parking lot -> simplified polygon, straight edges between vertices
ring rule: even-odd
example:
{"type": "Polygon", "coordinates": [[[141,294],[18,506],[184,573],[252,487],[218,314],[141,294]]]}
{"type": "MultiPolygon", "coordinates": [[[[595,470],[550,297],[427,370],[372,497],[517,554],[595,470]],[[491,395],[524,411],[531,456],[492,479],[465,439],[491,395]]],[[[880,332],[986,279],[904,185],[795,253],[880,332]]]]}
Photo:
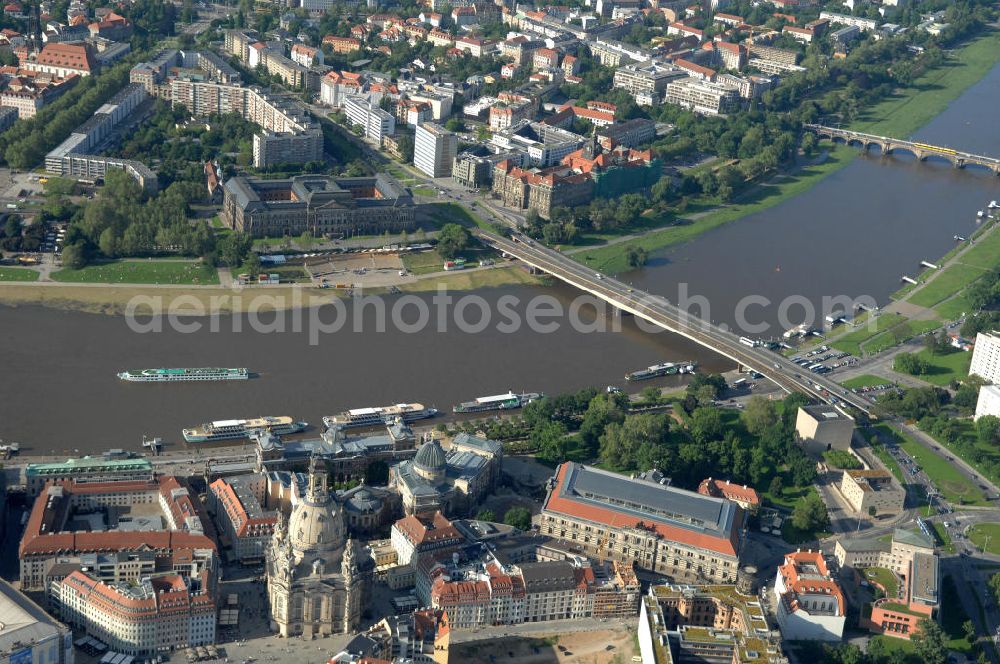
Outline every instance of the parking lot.
{"type": "Polygon", "coordinates": [[[834,350],[824,344],[814,349],[800,355],[791,356],[790,360],[807,370],[818,375],[830,373],[838,369],[857,365],[859,360],[848,353],[834,350]]]}

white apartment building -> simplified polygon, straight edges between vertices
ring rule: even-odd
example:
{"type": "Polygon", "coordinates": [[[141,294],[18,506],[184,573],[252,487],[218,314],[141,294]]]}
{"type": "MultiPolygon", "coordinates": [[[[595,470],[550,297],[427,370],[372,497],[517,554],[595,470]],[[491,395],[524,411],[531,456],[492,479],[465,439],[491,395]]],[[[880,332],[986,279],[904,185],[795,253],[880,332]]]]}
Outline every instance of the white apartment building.
{"type": "Polygon", "coordinates": [[[417,93],[412,93],[408,95],[409,99],[416,102],[423,102],[429,105],[432,115],[433,121],[445,121],[452,115],[453,96],[431,92],[422,91],[417,93]]]}
{"type": "Polygon", "coordinates": [[[1000,383],[1000,333],[994,332],[981,332],[977,336],[970,367],[970,375],[975,374],[988,381],[995,384],[1000,383]]]}
{"type": "Polygon", "coordinates": [[[641,96],[655,100],[661,100],[669,82],[681,77],[686,77],[686,72],[682,69],[673,65],[665,64],[651,60],[646,62],[637,64],[626,64],[616,69],[613,81],[613,87],[625,90],[637,98],[641,96]]]}
{"type": "Polygon", "coordinates": [[[324,13],[335,5],[334,0],[302,0],[301,5],[302,8],[311,13],[324,13]]]}
{"type": "Polygon", "coordinates": [[[559,164],[565,156],[583,147],[587,139],[567,130],[539,123],[522,121],[512,127],[494,133],[491,142],[497,153],[516,152],[528,154],[528,160],[520,163],[545,168],[559,164]]]}
{"type": "Polygon", "coordinates": [[[1000,386],[992,385],[985,385],[980,388],[974,419],[978,419],[985,415],[1000,417],[1000,386]]]}
{"type": "Polygon", "coordinates": [[[363,84],[360,77],[350,76],[340,72],[332,71],[321,79],[320,97],[322,103],[335,108],[340,108],[347,97],[359,95],[363,92],[363,84]]]}
{"type": "Polygon", "coordinates": [[[291,57],[292,61],[305,67],[311,67],[316,64],[320,65],[324,64],[324,56],[322,50],[297,43],[292,46],[291,51],[291,57]]]}
{"type": "Polygon", "coordinates": [[[381,144],[383,136],[392,136],[395,132],[395,118],[365,97],[355,96],[350,96],[345,98],[343,106],[346,115],[353,125],[362,127],[365,137],[381,144]]]}
{"type": "Polygon", "coordinates": [[[738,89],[725,85],[704,81],[691,77],[670,82],[666,88],[666,103],[676,105],[702,115],[718,115],[725,114],[738,110],[741,102],[738,89]]]}
{"type": "Polygon", "coordinates": [[[457,151],[457,138],[455,134],[446,130],[438,124],[426,122],[416,127],[414,149],[414,165],[422,172],[433,178],[446,177],[450,176],[457,151]]]}
{"type": "Polygon", "coordinates": [[[830,23],[857,27],[863,32],[874,31],[878,26],[877,20],[843,14],[827,11],[822,11],[819,17],[822,21],[824,19],[830,21],[830,23]]]}

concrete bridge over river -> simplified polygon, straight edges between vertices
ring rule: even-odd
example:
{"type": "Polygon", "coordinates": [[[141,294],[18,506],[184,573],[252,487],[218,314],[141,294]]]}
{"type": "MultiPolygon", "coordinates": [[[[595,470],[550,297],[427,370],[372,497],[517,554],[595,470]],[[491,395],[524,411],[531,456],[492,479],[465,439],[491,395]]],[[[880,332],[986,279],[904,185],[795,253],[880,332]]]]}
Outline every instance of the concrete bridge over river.
{"type": "Polygon", "coordinates": [[[810,372],[779,354],[745,340],[729,330],[698,317],[672,304],[665,298],[631,288],[626,284],[578,263],[564,254],[540,245],[526,237],[516,234],[509,238],[480,230],[474,233],[484,243],[535,268],[609,303],[620,310],[634,315],[665,329],[683,336],[767,377],[788,393],[798,391],[823,402],[848,404],[870,415],[874,409],[874,403],[864,396],[847,390],[831,379],[810,372]]]}

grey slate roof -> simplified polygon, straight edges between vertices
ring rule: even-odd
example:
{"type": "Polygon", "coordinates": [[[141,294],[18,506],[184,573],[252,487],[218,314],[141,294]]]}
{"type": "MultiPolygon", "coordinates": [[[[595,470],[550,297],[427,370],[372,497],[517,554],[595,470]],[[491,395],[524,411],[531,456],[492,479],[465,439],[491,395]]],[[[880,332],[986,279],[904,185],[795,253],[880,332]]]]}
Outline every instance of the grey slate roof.
{"type": "Polygon", "coordinates": [[[612,472],[572,462],[562,485],[555,488],[559,495],[579,502],[633,516],[638,520],[653,519],[692,531],[705,533],[716,537],[729,538],[740,510],[737,504],[728,500],[703,495],[696,492],[634,479],[612,472]]]}
{"type": "Polygon", "coordinates": [[[477,436],[472,435],[465,433],[459,433],[453,440],[453,445],[461,445],[476,448],[488,453],[495,454],[502,451],[502,443],[477,436]]]}
{"type": "Polygon", "coordinates": [[[530,593],[551,592],[568,590],[574,588],[576,584],[575,570],[572,564],[566,561],[524,563],[518,566],[522,573],[526,592],[530,593]]]}

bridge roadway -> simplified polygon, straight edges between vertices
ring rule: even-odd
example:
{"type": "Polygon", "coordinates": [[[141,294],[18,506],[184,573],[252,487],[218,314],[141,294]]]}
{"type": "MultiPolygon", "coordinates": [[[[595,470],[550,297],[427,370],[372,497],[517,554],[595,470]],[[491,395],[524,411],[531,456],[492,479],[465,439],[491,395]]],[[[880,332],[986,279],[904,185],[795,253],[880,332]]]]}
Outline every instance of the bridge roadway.
{"type": "Polygon", "coordinates": [[[957,168],[963,168],[969,165],[983,166],[1000,176],[1000,159],[917,142],[815,124],[804,124],[802,129],[813,132],[818,138],[843,139],[847,144],[859,143],[865,151],[873,145],[877,145],[884,156],[900,149],[910,152],[921,162],[931,156],[941,157],[949,161],[957,168]]]}
{"type": "Polygon", "coordinates": [[[474,232],[481,241],[531,266],[595,296],[622,310],[644,319],[658,326],[683,336],[767,377],[788,393],[797,391],[829,404],[833,396],[868,414],[872,414],[873,404],[869,399],[849,391],[830,379],[809,372],[778,354],[761,347],[751,347],[740,342],[739,336],[670,304],[665,298],[636,290],[617,280],[597,273],[557,251],[546,248],[523,236],[510,239],[480,230],[474,232]]]}

